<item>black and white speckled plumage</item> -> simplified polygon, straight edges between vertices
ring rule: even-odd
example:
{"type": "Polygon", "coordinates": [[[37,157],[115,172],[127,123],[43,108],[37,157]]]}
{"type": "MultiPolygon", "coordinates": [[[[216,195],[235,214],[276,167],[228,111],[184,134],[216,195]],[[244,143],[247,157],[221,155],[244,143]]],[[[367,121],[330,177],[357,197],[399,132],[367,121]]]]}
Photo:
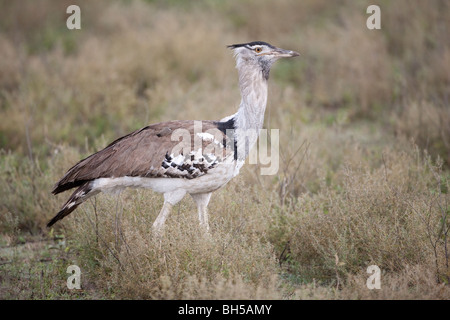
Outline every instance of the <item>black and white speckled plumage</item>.
{"type": "Polygon", "coordinates": [[[180,178],[193,179],[203,175],[207,174],[209,170],[215,167],[219,162],[216,156],[212,154],[205,154],[192,152],[192,153],[185,156],[183,155],[174,156],[167,153],[161,165],[162,169],[162,177],[173,178],[171,177],[180,178]]]}

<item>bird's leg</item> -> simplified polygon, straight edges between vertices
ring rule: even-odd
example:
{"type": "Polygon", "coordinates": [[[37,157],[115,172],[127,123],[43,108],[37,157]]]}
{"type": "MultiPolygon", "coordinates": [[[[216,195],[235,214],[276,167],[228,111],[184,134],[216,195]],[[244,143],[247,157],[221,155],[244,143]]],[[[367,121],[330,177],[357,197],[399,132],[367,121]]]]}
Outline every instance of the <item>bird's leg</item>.
{"type": "Polygon", "coordinates": [[[153,225],[153,231],[158,235],[161,233],[162,229],[164,226],[166,220],[170,213],[172,208],[172,204],[168,203],[170,202],[165,201],[163,206],[158,216],[154,222],[153,225]]]}
{"type": "Polygon", "coordinates": [[[116,250],[119,250],[120,245],[119,242],[121,231],[121,218],[123,211],[123,207],[121,199],[121,193],[119,192],[116,199],[115,218],[115,240],[116,250]]]}
{"type": "Polygon", "coordinates": [[[165,223],[165,222],[171,211],[172,207],[182,199],[186,193],[184,190],[178,190],[173,192],[167,193],[164,194],[164,204],[158,216],[154,222],[153,226],[153,230],[155,234],[160,235],[165,223]]]}
{"type": "Polygon", "coordinates": [[[209,227],[208,216],[207,207],[212,193],[202,193],[200,194],[191,194],[192,198],[193,198],[197,205],[200,225],[204,230],[207,234],[209,231],[209,227]]]}

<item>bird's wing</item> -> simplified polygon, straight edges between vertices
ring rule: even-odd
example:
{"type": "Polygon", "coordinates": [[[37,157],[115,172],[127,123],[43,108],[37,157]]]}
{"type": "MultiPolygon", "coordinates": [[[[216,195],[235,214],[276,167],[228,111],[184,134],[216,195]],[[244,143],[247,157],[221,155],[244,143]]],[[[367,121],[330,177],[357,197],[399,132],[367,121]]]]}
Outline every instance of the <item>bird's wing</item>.
{"type": "Polygon", "coordinates": [[[56,194],[78,186],[84,183],[98,178],[131,176],[152,177],[185,178],[190,179],[204,175],[212,168],[225,159],[233,155],[232,143],[227,143],[227,137],[223,129],[218,127],[219,122],[211,121],[171,121],[151,125],[131,133],[114,141],[105,148],[82,160],[72,167],[54,187],[52,193],[56,194]]]}

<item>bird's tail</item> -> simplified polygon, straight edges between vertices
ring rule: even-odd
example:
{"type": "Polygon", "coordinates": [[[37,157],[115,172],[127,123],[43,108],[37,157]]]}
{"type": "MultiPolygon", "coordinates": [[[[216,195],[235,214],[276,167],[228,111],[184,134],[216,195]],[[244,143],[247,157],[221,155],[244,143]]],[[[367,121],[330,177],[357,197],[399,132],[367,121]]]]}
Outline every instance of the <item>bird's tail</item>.
{"type": "Polygon", "coordinates": [[[47,227],[50,227],[58,221],[62,219],[68,215],[72,212],[83,202],[88,198],[97,193],[92,191],[92,181],[87,181],[78,188],[75,191],[70,197],[57,214],[48,222],[47,227]]]}

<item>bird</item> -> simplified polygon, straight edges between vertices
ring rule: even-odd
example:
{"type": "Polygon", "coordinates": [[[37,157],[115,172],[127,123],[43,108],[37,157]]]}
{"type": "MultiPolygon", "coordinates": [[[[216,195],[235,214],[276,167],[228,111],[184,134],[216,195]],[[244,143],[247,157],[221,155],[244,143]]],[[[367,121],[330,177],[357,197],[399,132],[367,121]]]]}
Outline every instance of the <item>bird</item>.
{"type": "Polygon", "coordinates": [[[250,151],[255,144],[263,125],[267,102],[269,73],[274,62],[281,58],[299,56],[298,52],[279,48],[262,41],[254,41],[226,46],[234,52],[238,74],[241,99],[237,112],[230,116],[217,120],[176,120],[152,124],[117,139],[102,149],[80,161],[70,168],[54,186],[51,192],[55,195],[68,190],[76,188],[57,214],[47,223],[48,228],[68,215],[89,198],[101,192],[108,193],[118,193],[127,188],[148,188],[163,194],[164,203],[152,226],[154,233],[161,233],[173,206],[183,199],[186,194],[190,194],[196,204],[200,226],[209,234],[209,228],[207,207],[213,192],[223,187],[233,178],[238,175],[250,151]]]}

